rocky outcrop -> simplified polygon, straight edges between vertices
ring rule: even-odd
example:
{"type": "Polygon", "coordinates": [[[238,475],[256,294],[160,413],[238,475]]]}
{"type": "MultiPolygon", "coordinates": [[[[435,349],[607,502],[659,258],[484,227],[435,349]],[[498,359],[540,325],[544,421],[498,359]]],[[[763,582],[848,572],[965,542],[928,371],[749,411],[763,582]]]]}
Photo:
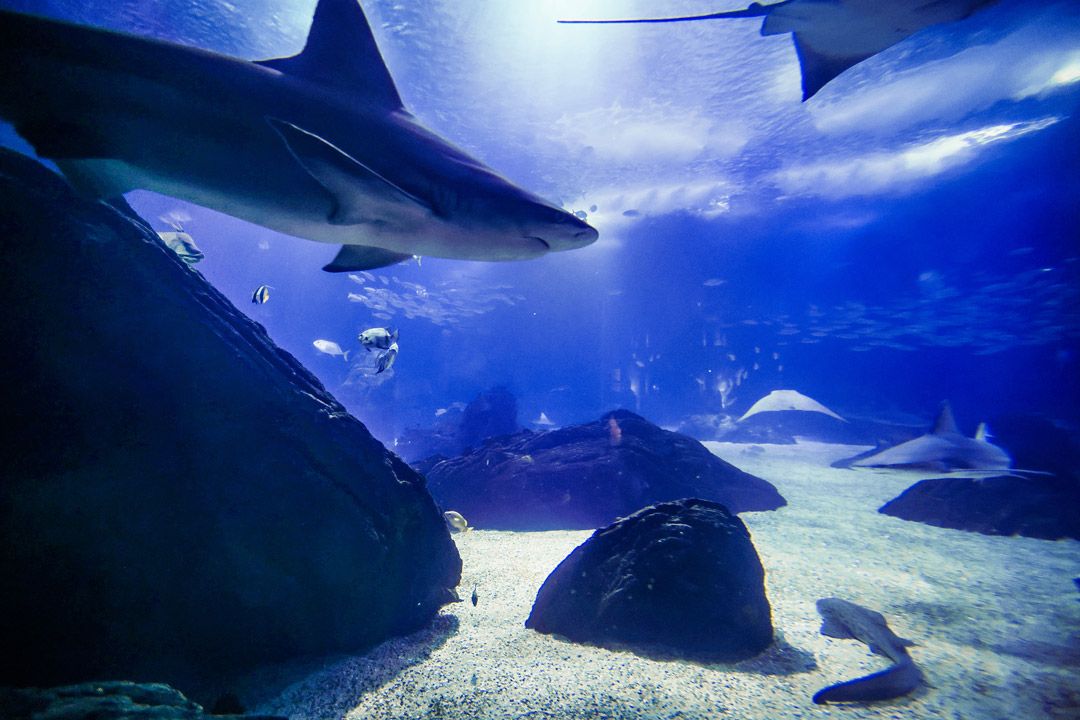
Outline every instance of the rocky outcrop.
{"type": "Polygon", "coordinates": [[[936,526],[995,535],[1018,535],[1043,539],[1080,538],[1080,446],[1073,431],[1047,418],[1030,414],[1014,414],[995,418],[990,424],[994,442],[1008,450],[1017,474],[983,478],[949,477],[927,479],[914,484],[879,510],[883,514],[936,526]]]}
{"type": "Polygon", "coordinates": [[[460,512],[477,528],[522,530],[585,529],[601,527],[644,506],[685,497],[699,497],[721,503],[734,512],[772,510],[786,504],[774,486],[719,459],[694,439],[659,428],[629,411],[619,410],[586,424],[537,433],[529,431],[491,440],[472,452],[436,464],[427,471],[429,489],[442,507],[460,512]]]}
{"type": "Polygon", "coordinates": [[[1019,535],[1043,539],[1080,538],[1080,489],[1073,483],[1045,477],[1000,476],[987,478],[945,477],[924,480],[916,483],[880,508],[879,512],[906,520],[937,526],[994,535],[1019,535]]]}
{"type": "Polygon", "coordinates": [[[645,654],[674,655],[706,660],[737,661],[761,653],[772,641],[771,609],[764,589],[764,571],[745,525],[720,504],[698,499],[686,499],[650,506],[597,531],[554,569],[539,591],[525,626],[541,632],[558,634],[574,641],[609,647],[634,649],[645,654]]]}
{"type": "Polygon", "coordinates": [[[245,715],[242,709],[235,713],[214,712],[206,713],[203,707],[191,701],[175,689],[163,684],[141,684],[119,681],[111,681],[41,689],[0,689],[0,716],[8,720],[118,720],[238,720],[288,720],[281,716],[245,715]]]}
{"type": "Polygon", "coordinates": [[[168,682],[201,701],[212,701],[230,676],[261,663],[297,656],[360,649],[421,626],[450,598],[460,575],[460,558],[421,477],[372,437],[293,357],[275,347],[260,326],[246,318],[123,205],[112,207],[77,198],[60,178],[26,157],[0,153],[0,232],[6,269],[1,284],[5,412],[10,420],[1,454],[5,475],[0,491],[0,658],[0,684],[50,685],[110,678],[168,682]]]}
{"type": "Polygon", "coordinates": [[[394,450],[414,465],[432,465],[433,459],[445,456],[454,456],[491,437],[512,434],[520,430],[516,398],[506,387],[496,386],[481,393],[466,405],[454,403],[438,416],[432,426],[427,428],[413,427],[407,428],[396,441],[394,450]]]}

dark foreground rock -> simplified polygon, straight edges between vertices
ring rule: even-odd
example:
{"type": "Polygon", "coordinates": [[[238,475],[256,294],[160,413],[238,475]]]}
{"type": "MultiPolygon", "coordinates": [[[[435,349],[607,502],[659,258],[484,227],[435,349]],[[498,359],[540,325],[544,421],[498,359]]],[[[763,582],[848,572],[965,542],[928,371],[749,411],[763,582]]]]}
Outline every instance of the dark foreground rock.
{"type": "Polygon", "coordinates": [[[241,720],[288,720],[279,716],[228,714],[217,712],[208,715],[203,707],[191,701],[178,691],[164,684],[141,684],[119,681],[110,681],[41,689],[35,688],[22,689],[0,688],[0,716],[6,720],[165,720],[241,720]]]}
{"type": "Polygon", "coordinates": [[[685,497],[699,497],[721,503],[734,512],[773,510],[786,504],[774,486],[719,459],[694,439],[659,428],[629,411],[619,410],[586,424],[537,433],[529,431],[492,440],[465,455],[440,462],[426,472],[430,491],[443,508],[457,510],[477,528],[522,530],[585,529],[601,527],[644,506],[685,497]]]}
{"type": "Polygon", "coordinates": [[[744,523],[720,504],[698,499],[686,499],[647,507],[598,531],[560,563],[542,585],[525,626],[544,633],[555,633],[574,641],[609,647],[625,647],[649,654],[671,654],[712,661],[735,661],[755,656],[772,643],[771,609],[765,594],[763,569],[744,523]]]}
{"type": "Polygon", "coordinates": [[[1041,539],[1080,538],[1080,490],[1075,483],[1062,481],[1058,478],[1002,476],[987,478],[937,478],[920,481],[880,508],[879,512],[906,520],[922,522],[931,525],[995,535],[1019,535],[1041,539]]]}
{"type": "Polygon", "coordinates": [[[207,704],[227,688],[228,678],[255,665],[302,655],[359,650],[423,625],[449,597],[460,576],[460,559],[421,477],[372,437],[306,370],[164,245],[133,215],[75,197],[61,179],[29,159],[5,152],[0,153],[0,235],[6,267],[0,285],[4,411],[9,420],[0,456],[5,478],[0,488],[0,684],[46,686],[112,677],[171,684],[207,704]]]}

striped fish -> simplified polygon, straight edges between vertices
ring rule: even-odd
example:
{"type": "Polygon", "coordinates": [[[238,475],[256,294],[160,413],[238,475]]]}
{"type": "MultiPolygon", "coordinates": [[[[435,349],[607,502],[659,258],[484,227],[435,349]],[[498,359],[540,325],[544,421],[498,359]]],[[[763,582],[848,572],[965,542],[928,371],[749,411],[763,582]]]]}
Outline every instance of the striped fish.
{"type": "Polygon", "coordinates": [[[264,284],[258,287],[253,293],[251,297],[251,302],[255,304],[265,304],[270,298],[269,290],[273,288],[264,284]]]}

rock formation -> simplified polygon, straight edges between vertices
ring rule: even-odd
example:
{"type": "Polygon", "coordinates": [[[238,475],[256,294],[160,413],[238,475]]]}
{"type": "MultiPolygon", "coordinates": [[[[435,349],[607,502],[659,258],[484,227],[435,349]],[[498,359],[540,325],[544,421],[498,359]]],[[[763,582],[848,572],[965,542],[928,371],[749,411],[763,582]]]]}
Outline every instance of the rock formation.
{"type": "Polygon", "coordinates": [[[0,684],[50,685],[110,678],[169,683],[206,703],[221,693],[228,677],[262,663],[303,655],[359,650],[421,626],[450,598],[460,576],[460,559],[422,478],[375,439],[292,357],[178,257],[121,201],[112,206],[79,198],[58,176],[26,157],[0,151],[0,232],[5,260],[2,299],[4,406],[9,421],[2,453],[5,478],[0,490],[0,658],[0,684]]]}
{"type": "Polygon", "coordinates": [[[597,531],[554,570],[541,587],[525,626],[541,632],[558,634],[574,641],[610,647],[626,647],[648,654],[671,654],[704,660],[737,661],[761,653],[772,641],[771,609],[765,593],[763,569],[744,523],[719,504],[697,499],[686,499],[650,506],[597,531]]]}
{"type": "Polygon", "coordinates": [[[629,411],[619,410],[586,424],[542,432],[528,431],[491,440],[463,456],[439,462],[427,471],[429,490],[443,508],[459,511],[477,528],[524,530],[599,528],[644,506],[685,497],[698,497],[719,502],[735,512],[777,509],[786,503],[771,483],[744,472],[718,458],[693,438],[661,429],[629,411]]]}

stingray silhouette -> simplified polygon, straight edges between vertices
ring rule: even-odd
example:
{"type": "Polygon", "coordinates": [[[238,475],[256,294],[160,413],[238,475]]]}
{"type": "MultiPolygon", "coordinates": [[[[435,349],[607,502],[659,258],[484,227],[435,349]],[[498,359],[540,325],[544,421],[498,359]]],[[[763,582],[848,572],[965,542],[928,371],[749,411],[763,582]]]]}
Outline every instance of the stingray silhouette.
{"type": "Polygon", "coordinates": [[[761,35],[792,34],[801,69],[804,102],[833,79],[851,67],[932,25],[963,20],[994,0],[785,0],[774,4],[753,3],[745,9],[700,15],[660,18],[601,20],[559,20],[560,24],[581,24],[666,23],[701,20],[764,17],[761,35]]]}

